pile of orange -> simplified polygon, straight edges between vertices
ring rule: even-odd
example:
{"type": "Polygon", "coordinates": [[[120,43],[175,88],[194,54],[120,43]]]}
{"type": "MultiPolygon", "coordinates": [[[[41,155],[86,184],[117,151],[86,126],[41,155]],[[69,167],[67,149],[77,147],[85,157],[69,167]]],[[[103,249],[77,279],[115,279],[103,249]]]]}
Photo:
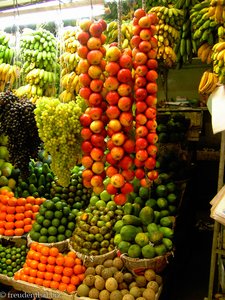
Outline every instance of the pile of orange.
{"type": "Polygon", "coordinates": [[[22,280],[34,284],[40,285],[48,288],[55,289],[59,290],[63,292],[73,293],[78,285],[83,281],[86,268],[82,263],[82,260],[77,257],[75,252],[70,251],[65,255],[59,252],[58,248],[54,247],[50,247],[40,244],[36,242],[32,242],[29,250],[27,254],[26,260],[23,268],[14,274],[14,280],[22,280]]]}
{"type": "Polygon", "coordinates": [[[33,196],[29,196],[25,198],[15,198],[14,193],[6,190],[1,190],[0,193],[0,235],[9,236],[21,236],[28,232],[32,229],[32,225],[35,219],[35,217],[39,210],[40,205],[42,204],[45,199],[43,198],[34,198],[33,196]]]}

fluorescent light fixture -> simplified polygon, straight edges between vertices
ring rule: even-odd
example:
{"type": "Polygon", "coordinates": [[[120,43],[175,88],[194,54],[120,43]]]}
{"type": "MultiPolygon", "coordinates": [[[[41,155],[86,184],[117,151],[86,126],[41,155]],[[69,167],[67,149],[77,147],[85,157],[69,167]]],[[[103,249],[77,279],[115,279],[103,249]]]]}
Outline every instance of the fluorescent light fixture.
{"type": "Polygon", "coordinates": [[[102,0],[94,0],[92,1],[74,1],[69,3],[65,3],[65,1],[59,5],[60,1],[55,1],[22,7],[7,10],[0,12],[0,28],[3,29],[14,25],[16,26],[23,25],[36,24],[40,24],[53,21],[57,22],[65,20],[78,20],[82,18],[89,18],[101,15],[105,12],[104,8],[104,4],[102,0]]]}

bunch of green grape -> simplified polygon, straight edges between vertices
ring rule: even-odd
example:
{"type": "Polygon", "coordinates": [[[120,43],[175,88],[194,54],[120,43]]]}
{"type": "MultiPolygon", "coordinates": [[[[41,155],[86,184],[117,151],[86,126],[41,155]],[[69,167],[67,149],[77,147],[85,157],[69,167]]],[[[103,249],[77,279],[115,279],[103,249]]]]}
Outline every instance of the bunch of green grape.
{"type": "Polygon", "coordinates": [[[63,187],[67,187],[70,183],[71,169],[76,165],[80,158],[81,154],[81,135],[80,137],[81,125],[79,119],[82,113],[82,110],[78,104],[73,101],[66,103],[62,103],[59,99],[53,98],[51,100],[41,99],[36,102],[35,117],[40,138],[44,143],[44,148],[52,156],[51,169],[57,178],[57,182],[63,187]]]}

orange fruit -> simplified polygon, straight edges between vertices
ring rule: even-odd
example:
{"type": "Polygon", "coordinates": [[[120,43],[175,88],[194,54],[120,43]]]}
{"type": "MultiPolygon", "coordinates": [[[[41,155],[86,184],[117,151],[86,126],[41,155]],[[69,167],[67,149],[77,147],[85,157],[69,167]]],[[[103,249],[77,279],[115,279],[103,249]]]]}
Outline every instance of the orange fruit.
{"type": "Polygon", "coordinates": [[[77,275],[81,282],[83,281],[85,277],[85,273],[82,273],[77,275]]]}
{"type": "Polygon", "coordinates": [[[15,216],[14,214],[7,214],[6,217],[6,221],[9,222],[14,222],[15,216]]]}
{"type": "Polygon", "coordinates": [[[24,206],[26,211],[29,210],[33,211],[32,210],[32,204],[30,203],[26,203],[25,206],[24,206]]]}
{"type": "Polygon", "coordinates": [[[21,275],[20,272],[16,272],[14,275],[14,280],[20,280],[21,279],[21,275]]]}
{"type": "Polygon", "coordinates": [[[4,212],[1,208],[0,219],[1,220],[5,220],[6,216],[6,212],[4,212]]]}
{"type": "Polygon", "coordinates": [[[47,256],[49,255],[49,251],[50,251],[49,247],[45,246],[43,246],[41,252],[42,255],[47,256]]]}
{"type": "Polygon", "coordinates": [[[61,281],[61,277],[63,277],[59,274],[55,273],[53,275],[53,281],[61,282],[59,281],[61,281]]]}
{"type": "Polygon", "coordinates": [[[40,254],[41,252],[41,250],[43,246],[42,244],[37,243],[36,248],[36,249],[40,254]]]}
{"type": "Polygon", "coordinates": [[[65,258],[64,265],[66,267],[73,267],[75,265],[75,261],[74,258],[65,256],[64,260],[65,258]]]}
{"type": "Polygon", "coordinates": [[[82,265],[82,260],[79,258],[75,258],[75,265],[82,265]]]}
{"type": "Polygon", "coordinates": [[[67,289],[66,289],[68,293],[71,293],[75,291],[76,290],[76,286],[72,284],[68,284],[67,287],[67,289]]]}
{"type": "Polygon", "coordinates": [[[23,220],[24,218],[24,214],[22,213],[16,213],[15,215],[15,219],[18,220],[23,220]]]}
{"type": "Polygon", "coordinates": [[[43,280],[43,286],[48,288],[49,286],[50,288],[51,281],[49,280],[43,280]]]}
{"type": "Polygon", "coordinates": [[[22,228],[16,228],[14,231],[15,236],[22,236],[24,233],[24,229],[22,228]]]}
{"type": "Polygon", "coordinates": [[[23,274],[22,273],[20,277],[22,281],[28,281],[28,275],[23,274]]]}
{"type": "Polygon", "coordinates": [[[31,269],[30,272],[30,276],[35,277],[37,276],[37,270],[35,269],[31,269]]]}
{"type": "Polygon", "coordinates": [[[43,279],[41,278],[36,278],[35,280],[35,284],[42,286],[43,284],[43,279]]]}
{"type": "Polygon", "coordinates": [[[41,254],[39,252],[35,251],[35,253],[33,255],[33,259],[37,261],[40,261],[40,258],[41,254]]]}
{"type": "Polygon", "coordinates": [[[0,228],[0,235],[4,235],[5,231],[5,229],[4,228],[0,228]]]}
{"type": "Polygon", "coordinates": [[[61,279],[61,283],[62,282],[66,284],[69,284],[70,282],[70,277],[63,275],[61,279]]]}
{"type": "Polygon", "coordinates": [[[76,286],[78,286],[80,283],[81,282],[78,276],[74,275],[72,276],[70,281],[72,282],[70,283],[76,286]]]}
{"type": "Polygon", "coordinates": [[[58,289],[59,285],[59,282],[53,281],[51,281],[50,286],[50,288],[54,289],[58,289]]]}
{"type": "Polygon", "coordinates": [[[7,206],[6,211],[8,214],[14,214],[16,210],[17,209],[13,206],[7,206]]]}
{"type": "Polygon", "coordinates": [[[30,231],[31,231],[32,227],[31,223],[30,225],[25,225],[24,228],[24,232],[26,233],[30,231]]]}
{"type": "Polygon", "coordinates": [[[8,199],[8,205],[11,206],[16,206],[17,204],[17,199],[13,197],[12,197],[8,199]]]}
{"type": "Polygon", "coordinates": [[[45,272],[45,274],[44,278],[47,280],[52,280],[53,276],[53,273],[51,272],[45,272]]]}
{"type": "Polygon", "coordinates": [[[56,258],[54,256],[50,256],[47,258],[47,262],[51,265],[54,265],[56,261],[56,258]]]}
{"type": "Polygon", "coordinates": [[[59,252],[58,248],[54,247],[51,247],[49,251],[49,255],[54,256],[52,257],[57,257],[59,253],[59,252]]]}
{"type": "Polygon", "coordinates": [[[77,257],[75,252],[71,251],[70,250],[67,254],[68,257],[73,257],[71,258],[76,259],[76,257],[77,257]]]}
{"type": "Polygon", "coordinates": [[[45,272],[41,271],[38,270],[37,273],[37,277],[41,279],[44,279],[45,272]]]}
{"type": "Polygon", "coordinates": [[[4,235],[7,236],[13,236],[14,234],[14,230],[12,229],[8,229],[4,231],[4,235]]]}
{"type": "Polygon", "coordinates": [[[32,242],[30,245],[30,249],[35,250],[37,250],[37,246],[40,244],[37,242],[32,242]]]}
{"type": "Polygon", "coordinates": [[[24,221],[23,220],[19,220],[14,222],[16,228],[23,228],[24,226],[24,221]]]}
{"type": "Polygon", "coordinates": [[[30,275],[30,267],[23,267],[24,274],[26,275],[30,275]]]}
{"type": "Polygon", "coordinates": [[[75,275],[77,275],[83,273],[83,270],[82,265],[75,265],[73,269],[75,275]]]}
{"type": "Polygon", "coordinates": [[[25,211],[25,207],[23,206],[16,206],[16,212],[19,213],[24,213],[25,211]]]}
{"type": "Polygon", "coordinates": [[[32,208],[32,212],[34,212],[34,213],[39,211],[39,205],[33,205],[32,208]]]}
{"type": "Polygon", "coordinates": [[[28,196],[26,199],[26,203],[29,204],[34,204],[35,202],[35,198],[32,196],[28,196]]]}
{"type": "Polygon", "coordinates": [[[32,221],[32,219],[30,218],[24,218],[24,225],[30,225],[32,221]]]}
{"type": "Polygon", "coordinates": [[[25,218],[32,218],[33,217],[33,213],[32,210],[26,210],[24,213],[25,218]]]}
{"type": "Polygon", "coordinates": [[[63,265],[65,260],[63,256],[59,255],[61,256],[57,256],[56,260],[56,264],[60,266],[62,266],[63,265]]]}
{"type": "Polygon", "coordinates": [[[24,198],[18,198],[17,201],[17,205],[20,206],[25,206],[26,202],[26,199],[24,198]]]}
{"type": "Polygon", "coordinates": [[[61,274],[63,271],[63,267],[61,266],[55,266],[54,272],[57,274],[61,274]]]}
{"type": "Polygon", "coordinates": [[[27,258],[32,259],[33,259],[33,255],[37,252],[34,250],[30,249],[27,254],[27,258]]]}
{"type": "Polygon", "coordinates": [[[47,262],[47,257],[42,255],[40,257],[40,262],[44,264],[48,263],[47,262]]]}
{"type": "Polygon", "coordinates": [[[64,267],[63,271],[63,275],[64,275],[69,277],[73,275],[73,268],[69,267],[64,267]]]}
{"type": "Polygon", "coordinates": [[[37,261],[33,260],[32,261],[30,264],[30,267],[33,269],[37,269],[39,265],[39,263],[37,261]]]}
{"type": "Polygon", "coordinates": [[[46,265],[42,263],[38,263],[38,269],[39,271],[43,271],[43,273],[46,269],[46,265]]]}
{"type": "Polygon", "coordinates": [[[35,283],[35,277],[29,276],[28,275],[27,281],[30,283],[35,283]]]}
{"type": "Polygon", "coordinates": [[[50,272],[54,272],[55,266],[50,264],[47,264],[46,267],[46,271],[50,272]]]}
{"type": "Polygon", "coordinates": [[[4,228],[5,222],[6,221],[0,220],[0,228],[4,228]]]}
{"type": "Polygon", "coordinates": [[[67,284],[61,282],[58,287],[59,290],[62,291],[66,291],[67,287],[67,284]]]}

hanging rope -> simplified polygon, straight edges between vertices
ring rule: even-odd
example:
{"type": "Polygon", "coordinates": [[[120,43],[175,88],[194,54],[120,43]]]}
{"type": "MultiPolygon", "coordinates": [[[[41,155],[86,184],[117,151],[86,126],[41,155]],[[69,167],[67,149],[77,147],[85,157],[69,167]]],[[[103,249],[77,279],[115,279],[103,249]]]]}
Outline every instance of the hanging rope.
{"type": "Polygon", "coordinates": [[[142,7],[145,11],[146,9],[146,0],[142,0],[142,7]]]}
{"type": "Polygon", "coordinates": [[[118,0],[117,8],[118,14],[118,47],[121,48],[122,44],[121,38],[122,34],[121,30],[122,24],[122,1],[120,0],[118,0]]]}
{"type": "Polygon", "coordinates": [[[94,19],[93,14],[94,16],[93,9],[93,4],[92,0],[90,0],[91,12],[91,13],[90,17],[92,21],[94,19]]]}

